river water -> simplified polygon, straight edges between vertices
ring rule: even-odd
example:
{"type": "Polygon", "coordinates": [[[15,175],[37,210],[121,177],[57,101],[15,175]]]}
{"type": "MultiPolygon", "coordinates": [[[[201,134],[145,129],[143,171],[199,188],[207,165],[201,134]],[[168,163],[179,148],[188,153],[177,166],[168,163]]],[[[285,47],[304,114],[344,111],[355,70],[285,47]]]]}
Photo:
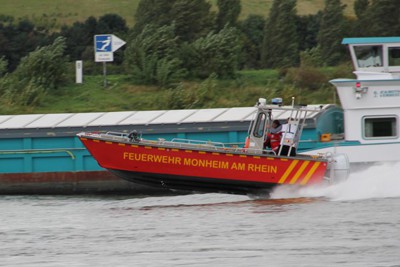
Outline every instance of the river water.
{"type": "Polygon", "coordinates": [[[397,173],[400,166],[385,164],[352,174],[348,180],[337,185],[296,189],[280,187],[267,199],[221,194],[198,194],[171,196],[0,196],[0,266],[237,266],[400,266],[400,178],[397,173]]]}

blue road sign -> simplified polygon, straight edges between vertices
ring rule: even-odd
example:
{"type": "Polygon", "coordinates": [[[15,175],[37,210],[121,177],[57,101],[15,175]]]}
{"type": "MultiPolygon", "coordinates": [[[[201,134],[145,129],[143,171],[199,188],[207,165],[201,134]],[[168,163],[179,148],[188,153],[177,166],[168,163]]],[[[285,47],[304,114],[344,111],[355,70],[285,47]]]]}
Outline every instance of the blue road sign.
{"type": "Polygon", "coordinates": [[[95,35],[95,51],[98,52],[113,52],[112,49],[112,35],[110,34],[108,35],[95,35]]]}

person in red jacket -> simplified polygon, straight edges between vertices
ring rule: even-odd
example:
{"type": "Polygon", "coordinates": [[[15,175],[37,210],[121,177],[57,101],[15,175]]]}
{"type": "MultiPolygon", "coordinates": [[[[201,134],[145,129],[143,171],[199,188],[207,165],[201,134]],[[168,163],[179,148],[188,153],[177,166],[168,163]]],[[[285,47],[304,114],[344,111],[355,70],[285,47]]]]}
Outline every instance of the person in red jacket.
{"type": "Polygon", "coordinates": [[[266,141],[264,142],[264,146],[265,148],[268,147],[276,154],[278,151],[280,145],[281,139],[281,131],[282,127],[279,121],[278,120],[274,120],[272,123],[269,133],[267,135],[266,141]]]}

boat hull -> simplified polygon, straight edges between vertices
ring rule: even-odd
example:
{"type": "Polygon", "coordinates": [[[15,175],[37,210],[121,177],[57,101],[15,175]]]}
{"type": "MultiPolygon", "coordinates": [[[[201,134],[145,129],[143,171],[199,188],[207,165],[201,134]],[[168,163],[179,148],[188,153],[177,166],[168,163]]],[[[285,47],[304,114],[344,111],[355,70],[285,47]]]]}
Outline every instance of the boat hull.
{"type": "Polygon", "coordinates": [[[143,173],[127,171],[115,170],[110,169],[109,171],[119,177],[131,182],[145,185],[153,187],[168,188],[176,190],[209,192],[215,192],[235,194],[244,194],[269,193],[277,184],[258,182],[233,180],[227,179],[220,179],[191,176],[186,176],[165,174],[143,173]]]}
{"type": "Polygon", "coordinates": [[[220,150],[216,151],[209,149],[194,149],[170,147],[161,145],[155,141],[149,144],[122,142],[115,142],[94,137],[81,135],[80,139],[100,165],[122,178],[132,182],[159,187],[181,190],[212,192],[220,192],[244,194],[259,191],[269,191],[274,187],[281,184],[304,185],[323,182],[328,163],[324,160],[308,157],[278,157],[270,155],[225,152],[220,150]]]}

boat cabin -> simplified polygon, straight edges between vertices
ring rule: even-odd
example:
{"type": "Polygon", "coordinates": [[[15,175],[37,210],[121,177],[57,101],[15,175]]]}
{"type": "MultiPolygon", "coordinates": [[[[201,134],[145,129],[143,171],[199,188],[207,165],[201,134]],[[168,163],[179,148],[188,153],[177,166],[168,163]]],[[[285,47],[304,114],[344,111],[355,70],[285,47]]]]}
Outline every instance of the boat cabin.
{"type": "MultiPolygon", "coordinates": [[[[267,104],[266,99],[260,98],[256,105],[257,110],[251,123],[249,129],[245,147],[250,153],[268,153],[280,156],[296,156],[296,150],[300,148],[300,138],[304,143],[309,135],[303,135],[303,130],[313,128],[315,133],[315,129],[323,129],[327,132],[337,134],[341,132],[340,127],[342,120],[341,114],[336,114],[337,109],[329,108],[330,114],[324,114],[328,109],[322,105],[313,105],[309,106],[303,105],[294,105],[294,97],[291,106],[285,106],[273,104],[267,104]],[[321,121],[329,121],[338,127],[330,127],[327,125],[316,125],[317,118],[321,116],[326,119],[321,121]],[[271,142],[275,141],[275,145],[271,144],[267,145],[266,142],[271,142]],[[278,123],[279,127],[274,127],[274,122],[278,123]]],[[[303,149],[309,145],[304,144],[303,149]]]]}
{"type": "MultiPolygon", "coordinates": [[[[344,114],[344,142],[335,145],[335,150],[348,154],[351,162],[367,162],[392,161],[399,158],[400,140],[400,45],[400,37],[369,37],[367,38],[344,38],[342,43],[348,45],[355,70],[356,79],[335,79],[330,81],[336,88],[344,114]]],[[[326,152],[326,150],[317,150],[317,152],[326,152]]]]}
{"type": "Polygon", "coordinates": [[[342,44],[348,45],[354,66],[356,75],[358,79],[363,80],[386,79],[396,79],[400,78],[400,37],[370,37],[366,38],[343,38],[342,44]]]}

